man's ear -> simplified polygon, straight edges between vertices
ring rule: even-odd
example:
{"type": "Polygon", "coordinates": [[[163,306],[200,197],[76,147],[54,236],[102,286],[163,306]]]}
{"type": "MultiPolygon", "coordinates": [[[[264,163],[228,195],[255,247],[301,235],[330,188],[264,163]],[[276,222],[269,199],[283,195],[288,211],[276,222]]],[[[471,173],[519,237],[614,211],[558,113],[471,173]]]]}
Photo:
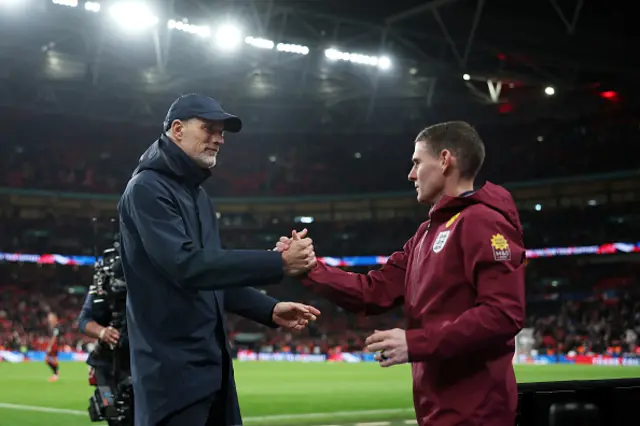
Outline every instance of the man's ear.
{"type": "Polygon", "coordinates": [[[183,137],[184,125],[184,123],[180,120],[175,120],[171,123],[170,130],[172,135],[176,140],[177,141],[181,141],[183,137]]]}
{"type": "Polygon", "coordinates": [[[451,170],[453,159],[450,151],[446,149],[445,149],[441,151],[440,156],[442,172],[445,175],[451,170]]]}

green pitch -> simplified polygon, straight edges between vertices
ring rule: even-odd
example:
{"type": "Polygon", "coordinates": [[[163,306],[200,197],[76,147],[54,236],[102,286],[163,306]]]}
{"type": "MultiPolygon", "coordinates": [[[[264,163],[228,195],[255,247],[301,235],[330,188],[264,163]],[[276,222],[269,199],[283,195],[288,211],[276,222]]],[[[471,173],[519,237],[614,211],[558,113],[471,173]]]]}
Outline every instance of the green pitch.
{"type": "MultiPolygon", "coordinates": [[[[404,366],[382,369],[375,364],[311,363],[266,363],[249,362],[236,364],[236,376],[242,412],[247,425],[318,425],[412,419],[411,379],[409,366],[404,366]]],[[[87,383],[87,367],[80,363],[61,363],[61,379],[55,383],[47,382],[51,372],[44,363],[28,363],[18,364],[0,363],[0,426],[91,426],[86,413],[87,402],[92,390],[87,383]]],[[[630,367],[553,365],[547,366],[524,365],[515,367],[519,382],[563,380],[586,380],[640,377],[640,368],[630,367]]]]}

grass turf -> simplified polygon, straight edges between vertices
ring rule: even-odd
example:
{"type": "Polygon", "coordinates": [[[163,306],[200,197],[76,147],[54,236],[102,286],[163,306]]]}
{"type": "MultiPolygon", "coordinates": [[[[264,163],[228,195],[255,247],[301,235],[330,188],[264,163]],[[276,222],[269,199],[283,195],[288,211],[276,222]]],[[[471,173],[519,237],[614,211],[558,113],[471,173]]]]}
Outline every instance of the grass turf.
{"type": "MultiPolygon", "coordinates": [[[[383,369],[372,363],[355,364],[329,363],[248,362],[236,364],[236,378],[243,417],[247,425],[300,425],[412,419],[412,405],[410,368],[406,366],[383,369]]],[[[47,382],[50,371],[44,363],[26,363],[18,364],[0,363],[0,426],[78,426],[91,424],[86,413],[89,397],[92,391],[87,382],[87,366],[80,363],[61,363],[61,379],[55,383],[47,382]],[[56,408],[58,412],[37,411],[39,407],[56,408]]],[[[555,365],[516,365],[516,372],[519,382],[571,380],[589,380],[640,377],[640,367],[555,365]]]]}

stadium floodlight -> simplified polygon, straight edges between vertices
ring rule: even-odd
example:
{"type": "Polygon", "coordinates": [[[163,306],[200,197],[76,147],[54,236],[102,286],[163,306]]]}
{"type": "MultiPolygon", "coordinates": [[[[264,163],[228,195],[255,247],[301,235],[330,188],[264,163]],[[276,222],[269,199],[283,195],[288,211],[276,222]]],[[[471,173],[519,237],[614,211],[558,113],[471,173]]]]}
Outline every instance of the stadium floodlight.
{"type": "Polygon", "coordinates": [[[119,2],[110,7],[109,12],[112,18],[116,20],[119,25],[128,30],[140,31],[152,27],[158,23],[158,18],[153,14],[148,6],[141,2],[119,2]]]}
{"type": "Polygon", "coordinates": [[[294,222],[299,223],[309,224],[314,222],[314,217],[308,216],[299,216],[294,218],[294,222]]]}
{"type": "Polygon", "coordinates": [[[21,5],[19,6],[23,6],[25,2],[25,0],[0,0],[0,6],[7,6],[11,7],[21,5]]]}
{"type": "Polygon", "coordinates": [[[57,5],[72,7],[77,7],[78,5],[78,0],[52,0],[53,3],[57,5]]]}
{"type": "Polygon", "coordinates": [[[282,43],[278,43],[277,47],[276,47],[278,51],[303,55],[307,55],[309,53],[309,49],[307,46],[301,45],[282,43]]]}
{"type": "Polygon", "coordinates": [[[96,13],[100,11],[101,7],[100,3],[88,1],[88,2],[85,3],[85,10],[96,13]]]}
{"type": "Polygon", "coordinates": [[[217,29],[215,36],[215,42],[218,47],[225,50],[230,50],[235,48],[239,45],[242,40],[241,33],[240,29],[236,26],[228,24],[222,26],[217,29]]]}
{"type": "Polygon", "coordinates": [[[207,26],[201,26],[189,24],[188,22],[183,21],[169,20],[167,24],[168,29],[177,30],[203,37],[209,37],[211,34],[210,28],[207,26]]]}
{"type": "Polygon", "coordinates": [[[258,48],[270,50],[274,48],[275,44],[272,40],[265,39],[261,38],[257,38],[249,36],[245,38],[245,43],[255,47],[258,48]]]}
{"type": "Polygon", "coordinates": [[[367,55],[355,53],[343,52],[334,48],[325,49],[325,57],[330,60],[335,61],[345,61],[353,63],[374,66],[384,69],[390,68],[392,64],[390,58],[385,56],[381,57],[367,55]]]}
{"type": "Polygon", "coordinates": [[[551,96],[555,94],[555,88],[551,86],[549,86],[545,88],[545,94],[549,96],[551,96]]]}
{"type": "Polygon", "coordinates": [[[378,58],[378,64],[377,64],[380,69],[386,70],[390,68],[391,68],[391,61],[389,57],[384,56],[378,58]]]}

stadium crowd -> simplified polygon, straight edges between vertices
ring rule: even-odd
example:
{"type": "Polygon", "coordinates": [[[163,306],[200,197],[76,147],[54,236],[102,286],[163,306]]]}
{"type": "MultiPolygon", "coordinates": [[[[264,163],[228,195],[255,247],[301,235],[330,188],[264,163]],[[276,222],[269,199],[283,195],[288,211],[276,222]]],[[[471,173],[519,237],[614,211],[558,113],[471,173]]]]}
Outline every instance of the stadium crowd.
{"type": "MultiPolygon", "coordinates": [[[[412,189],[405,179],[409,171],[413,140],[420,129],[413,129],[402,135],[360,134],[356,135],[312,133],[306,135],[241,133],[228,138],[211,181],[205,185],[212,197],[240,196],[271,196],[399,191],[412,189]]],[[[36,117],[9,111],[7,119],[15,124],[0,135],[0,187],[29,188],[111,194],[120,193],[145,148],[159,136],[160,129],[128,124],[105,124],[60,117],[36,117]],[[26,138],[14,131],[20,132],[29,127],[32,137],[26,138]]],[[[637,116],[613,115],[586,118],[569,122],[544,121],[527,124],[507,124],[488,127],[477,126],[486,144],[488,154],[482,178],[501,183],[634,169],[638,166],[633,156],[619,156],[619,152],[629,152],[640,134],[637,116]]]]}
{"type": "MultiPolygon", "coordinates": [[[[589,352],[640,353],[640,269],[636,263],[600,264],[578,267],[574,258],[559,259],[540,259],[530,262],[528,269],[528,285],[527,326],[535,329],[535,349],[547,353],[589,352]]],[[[58,313],[63,334],[61,347],[66,351],[80,350],[91,341],[78,333],[75,324],[84,296],[79,290],[91,281],[91,268],[47,265],[19,264],[3,264],[1,274],[9,279],[0,285],[0,347],[13,350],[43,350],[48,342],[46,313],[52,311],[58,313]]],[[[270,294],[285,299],[304,301],[318,307],[323,313],[322,318],[302,334],[297,335],[269,329],[233,315],[229,317],[228,328],[236,346],[264,351],[291,351],[301,353],[362,350],[364,340],[371,330],[402,327],[404,323],[401,308],[377,317],[361,317],[346,313],[339,308],[314,296],[310,291],[293,281],[264,289],[270,294]]]]}
{"type": "MultiPolygon", "coordinates": [[[[404,244],[420,223],[426,219],[426,212],[408,212],[409,216],[389,219],[343,220],[316,220],[312,216],[305,219],[314,223],[302,223],[293,216],[256,217],[250,214],[230,214],[221,216],[220,223],[222,242],[227,248],[248,249],[271,249],[281,235],[288,235],[293,228],[308,228],[321,256],[387,255],[404,244]]],[[[601,244],[607,242],[639,242],[640,236],[640,202],[589,205],[587,200],[583,206],[549,209],[542,206],[540,211],[521,209],[520,213],[525,233],[525,242],[528,248],[561,247],[580,245],[601,244]]],[[[103,248],[112,242],[117,229],[111,217],[100,217],[95,223],[89,217],[78,217],[69,213],[59,214],[52,210],[39,213],[42,217],[33,218],[18,209],[0,209],[0,252],[51,253],[70,255],[92,255],[97,242],[103,248]]]]}
{"type": "MultiPolygon", "coordinates": [[[[328,139],[321,134],[311,134],[297,141],[268,134],[263,140],[249,134],[232,138],[224,148],[208,190],[212,196],[304,195],[412,190],[405,178],[409,168],[413,134],[395,137],[374,134],[363,139],[342,134],[328,139]]],[[[528,317],[526,326],[535,328],[535,349],[548,352],[591,351],[603,353],[609,351],[638,352],[640,329],[640,271],[636,263],[589,263],[570,257],[532,260],[527,267],[528,317]]],[[[40,118],[38,127],[18,114],[11,118],[18,128],[29,125],[38,137],[23,139],[9,130],[0,136],[0,187],[114,195],[120,192],[147,143],[157,137],[157,129],[76,122],[70,127],[64,119],[40,118]]],[[[543,123],[482,129],[489,154],[485,178],[499,183],[630,169],[637,167],[635,156],[623,154],[640,137],[638,123],[627,117],[611,117],[564,123],[543,123]]],[[[62,351],[81,350],[89,341],[77,332],[75,323],[91,276],[91,267],[0,263],[0,349],[43,350],[49,341],[45,314],[51,310],[58,315],[62,332],[62,351]]],[[[386,220],[363,217],[350,220],[307,220],[303,223],[286,213],[269,217],[247,214],[225,214],[220,217],[222,240],[226,248],[272,248],[279,235],[288,235],[292,228],[308,227],[320,256],[386,255],[399,248],[426,217],[418,210],[410,214],[386,220]]],[[[322,319],[300,336],[269,329],[231,315],[228,324],[236,346],[271,351],[287,349],[299,352],[327,352],[337,350],[361,350],[364,338],[373,330],[404,325],[400,309],[374,318],[357,318],[318,298],[295,282],[265,289],[277,297],[315,304],[323,313],[322,319]]],[[[606,204],[591,199],[578,207],[548,208],[544,205],[520,209],[527,248],[535,248],[640,241],[639,202],[606,204]]],[[[7,203],[0,210],[0,252],[93,254],[97,243],[101,250],[110,244],[116,231],[110,217],[99,217],[97,222],[50,208],[34,213],[7,203]]]]}

